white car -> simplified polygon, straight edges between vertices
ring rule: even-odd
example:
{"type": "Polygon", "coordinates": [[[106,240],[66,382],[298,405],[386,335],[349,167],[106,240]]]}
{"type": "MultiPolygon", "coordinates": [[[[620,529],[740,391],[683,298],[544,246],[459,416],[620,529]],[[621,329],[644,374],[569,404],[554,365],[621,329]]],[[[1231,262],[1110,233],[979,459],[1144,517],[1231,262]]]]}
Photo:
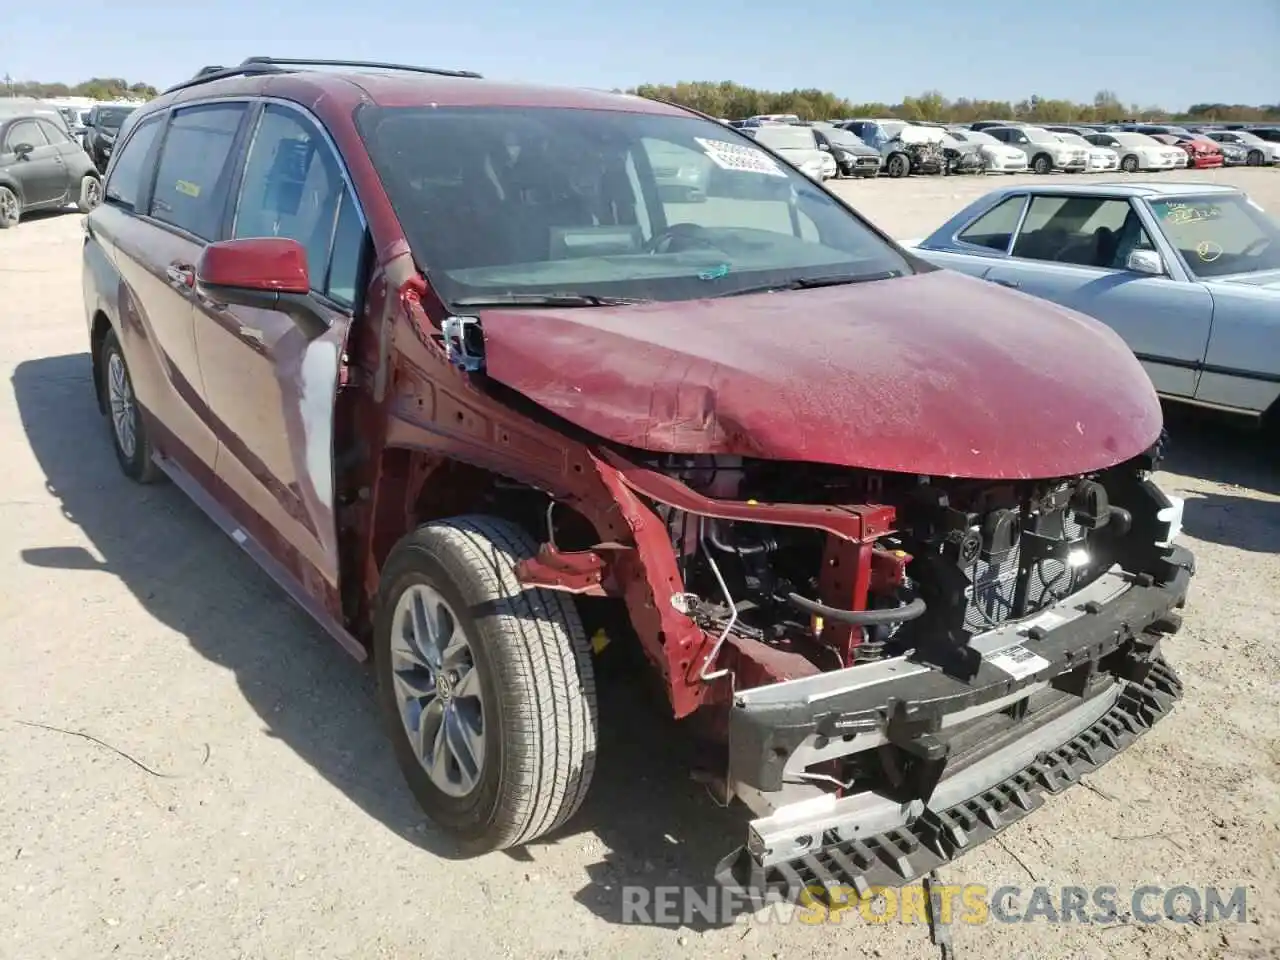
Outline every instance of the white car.
{"type": "Polygon", "coordinates": [[[1053,171],[1080,172],[1087,168],[1089,151],[1084,147],[1077,147],[1064,143],[1058,139],[1058,135],[1039,127],[1028,125],[989,127],[984,132],[1002,142],[1023,152],[1031,169],[1038,174],[1047,174],[1053,171]]]}
{"type": "Polygon", "coordinates": [[[985,132],[953,127],[947,129],[950,136],[964,143],[976,144],[987,164],[987,171],[1010,174],[1027,172],[1028,166],[1027,156],[1024,152],[1001,142],[985,132]]]}
{"type": "Polygon", "coordinates": [[[1092,144],[1080,135],[1071,133],[1056,132],[1055,136],[1064,143],[1077,148],[1082,148],[1088,151],[1085,173],[1093,173],[1115,171],[1120,167],[1120,155],[1113,148],[1092,144]]]}
{"type": "Polygon", "coordinates": [[[764,124],[757,127],[744,127],[742,131],[779,155],[812,179],[820,181],[836,174],[836,165],[833,157],[820,149],[811,128],[786,124],[764,124]]]}
{"type": "Polygon", "coordinates": [[[1235,145],[1247,151],[1246,163],[1251,166],[1272,165],[1280,162],[1280,143],[1271,142],[1247,131],[1233,130],[1210,130],[1203,134],[1219,143],[1235,145]]]}
{"type": "Polygon", "coordinates": [[[1127,172],[1135,172],[1139,170],[1162,171],[1185,168],[1188,155],[1182,149],[1165,145],[1145,134],[1119,131],[1091,133],[1084,138],[1089,144],[1114,149],[1120,157],[1120,170],[1127,172]]]}

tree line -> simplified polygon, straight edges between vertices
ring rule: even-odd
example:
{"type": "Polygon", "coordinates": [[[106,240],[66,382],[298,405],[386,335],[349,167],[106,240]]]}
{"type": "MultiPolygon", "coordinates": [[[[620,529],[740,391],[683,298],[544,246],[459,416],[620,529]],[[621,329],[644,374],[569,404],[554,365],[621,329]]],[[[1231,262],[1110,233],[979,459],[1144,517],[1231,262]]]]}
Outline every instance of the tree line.
{"type": "Polygon", "coordinates": [[[47,83],[32,81],[16,81],[6,74],[0,87],[0,95],[41,98],[84,97],[101,100],[138,99],[149,99],[158,96],[157,88],[149,84],[137,82],[131,83],[122,78],[95,78],[75,84],[68,84],[59,82],[47,83]]]}
{"type": "Polygon", "coordinates": [[[1039,122],[1100,122],[1132,119],[1151,122],[1168,120],[1280,122],[1280,104],[1262,105],[1197,103],[1180,112],[1158,106],[1124,103],[1113,90],[1099,90],[1091,103],[1031,96],[1017,102],[963,98],[952,100],[933,90],[905,98],[899,103],[859,102],[817,89],[798,89],[782,92],[760,90],[729,82],[697,81],[672,84],[643,84],[626,92],[644,97],[674,102],[718,118],[735,119],[763,114],[790,113],[808,121],[849,117],[894,117],[912,121],[969,122],[981,119],[1014,119],[1039,122]]]}

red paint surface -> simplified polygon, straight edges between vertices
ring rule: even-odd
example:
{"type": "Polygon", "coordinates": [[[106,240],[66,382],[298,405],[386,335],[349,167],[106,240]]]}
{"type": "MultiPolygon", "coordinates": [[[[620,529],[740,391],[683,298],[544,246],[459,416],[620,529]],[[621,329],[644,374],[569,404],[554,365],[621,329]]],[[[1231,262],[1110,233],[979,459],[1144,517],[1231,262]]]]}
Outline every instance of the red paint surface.
{"type": "Polygon", "coordinates": [[[197,280],[203,284],[264,291],[306,295],[311,290],[305,249],[296,240],[280,237],[235,239],[212,243],[205,247],[197,267],[197,280]]]}
{"type": "Polygon", "coordinates": [[[913,473],[1001,479],[1074,475],[1114,465],[1146,449],[1158,437],[1162,415],[1154,389],[1127,345],[1105,325],[1065,308],[946,270],[912,277],[811,290],[615,308],[485,311],[482,318],[489,375],[586,430],[616,442],[652,451],[724,453],[913,473]]]}

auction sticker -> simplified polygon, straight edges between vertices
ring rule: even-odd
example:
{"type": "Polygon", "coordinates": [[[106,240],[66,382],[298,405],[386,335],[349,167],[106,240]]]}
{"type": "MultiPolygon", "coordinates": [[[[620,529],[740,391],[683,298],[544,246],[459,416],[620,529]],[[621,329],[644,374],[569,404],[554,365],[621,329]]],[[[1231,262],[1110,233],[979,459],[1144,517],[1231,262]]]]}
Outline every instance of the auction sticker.
{"type": "Polygon", "coordinates": [[[1016,679],[1022,679],[1050,666],[1050,661],[1034,653],[1021,644],[1013,644],[988,653],[985,657],[987,662],[1016,679]]]}
{"type": "Polygon", "coordinates": [[[703,138],[694,138],[711,161],[723,169],[785,177],[785,173],[770,156],[757,149],[728,142],[703,138]]]}

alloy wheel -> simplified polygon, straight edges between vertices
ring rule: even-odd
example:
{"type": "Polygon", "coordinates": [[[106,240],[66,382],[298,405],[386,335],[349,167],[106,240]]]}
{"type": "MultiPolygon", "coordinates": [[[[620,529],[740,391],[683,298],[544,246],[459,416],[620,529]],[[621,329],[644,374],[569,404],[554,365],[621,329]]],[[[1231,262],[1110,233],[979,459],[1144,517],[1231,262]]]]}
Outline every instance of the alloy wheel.
{"type": "Polygon", "coordinates": [[[0,187],[0,223],[6,225],[17,223],[19,218],[18,203],[16,195],[8,187],[0,187]]]}
{"type": "Polygon", "coordinates": [[[456,614],[438,591],[424,584],[414,584],[401,595],[392,618],[391,673],[402,724],[420,764],[436,788],[451,797],[465,797],[479,782],[485,759],[485,707],[480,678],[469,641],[456,614]]]}
{"type": "Polygon", "coordinates": [[[137,447],[137,411],[130,380],[121,355],[117,352],[112,352],[108,361],[108,398],[112,423],[118,445],[125,459],[132,460],[135,455],[137,447]]]}

